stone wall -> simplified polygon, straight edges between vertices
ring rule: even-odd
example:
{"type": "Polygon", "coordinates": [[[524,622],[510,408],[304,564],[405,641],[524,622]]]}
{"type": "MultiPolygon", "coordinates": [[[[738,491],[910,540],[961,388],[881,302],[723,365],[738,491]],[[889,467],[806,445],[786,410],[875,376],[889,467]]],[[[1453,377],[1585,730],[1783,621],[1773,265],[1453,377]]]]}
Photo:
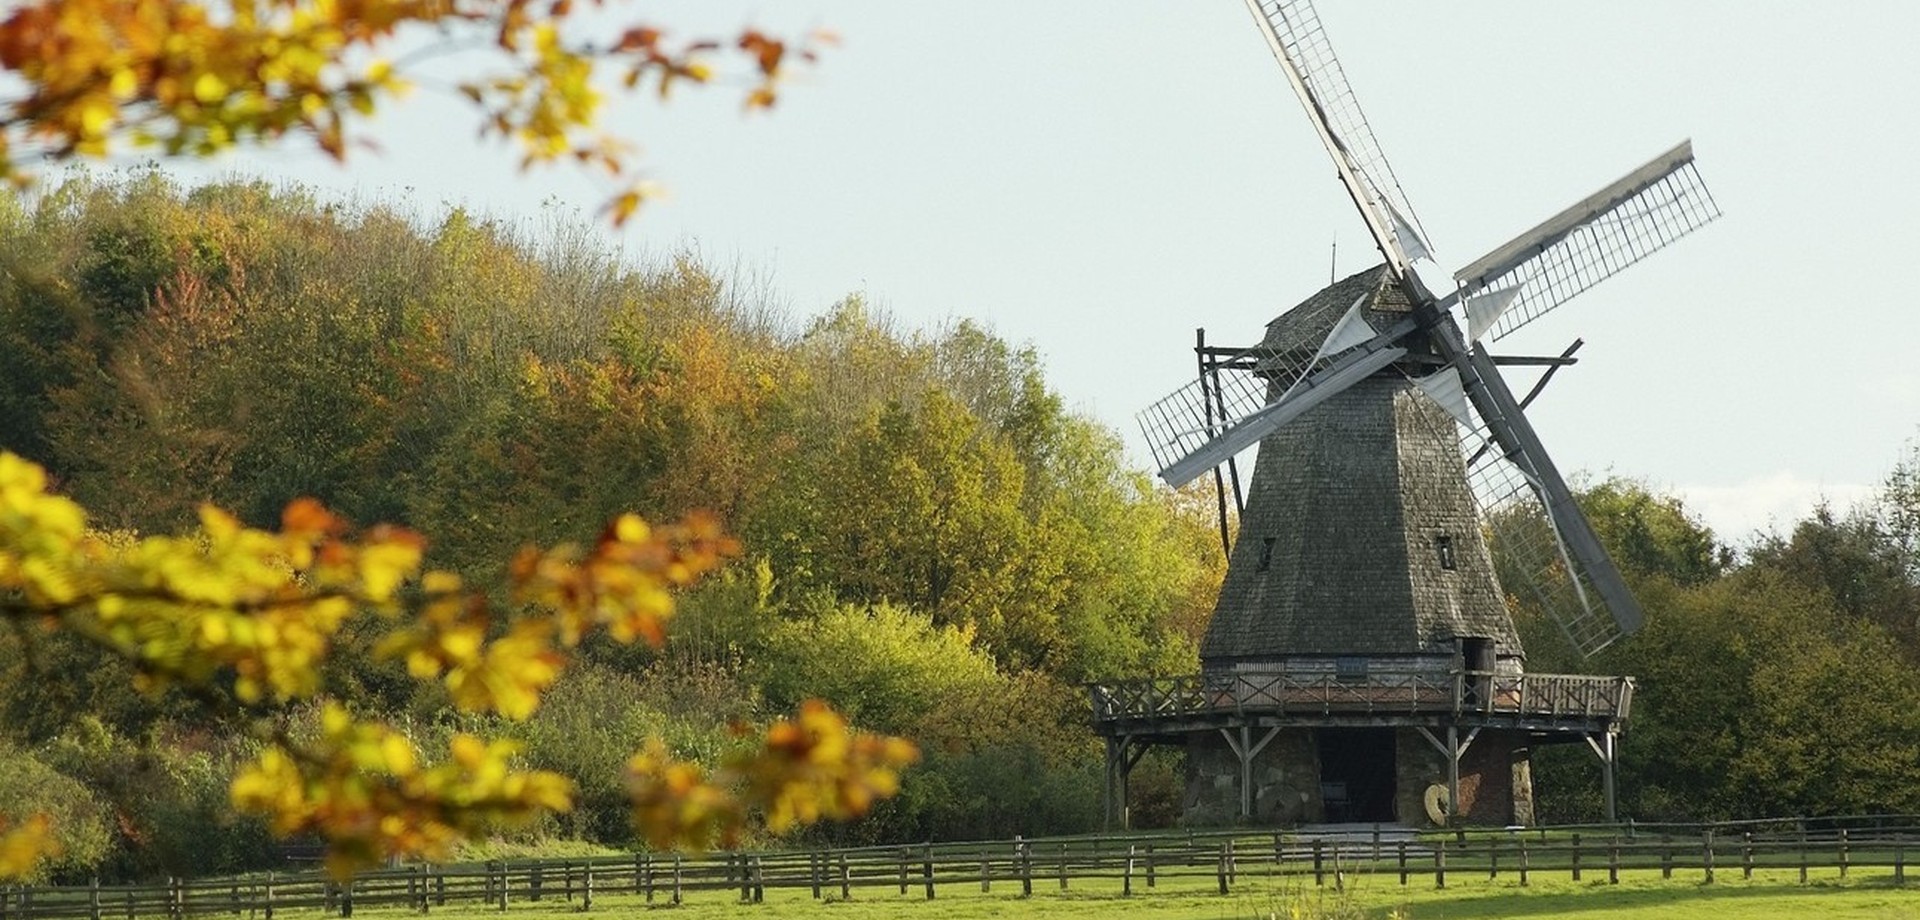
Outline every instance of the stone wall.
{"type": "MultiPolygon", "coordinates": [[[[1533,808],[1529,753],[1524,737],[1512,733],[1483,730],[1462,759],[1460,770],[1460,808],[1469,824],[1500,826],[1533,823],[1533,808]]],[[[1281,731],[1256,757],[1252,769],[1254,794],[1252,823],[1259,826],[1288,826],[1325,821],[1315,731],[1303,728],[1281,731]]],[[[1220,826],[1240,823],[1240,762],[1224,738],[1216,733],[1192,735],[1188,743],[1183,822],[1191,826],[1220,826]]],[[[1445,756],[1414,729],[1404,728],[1395,731],[1395,811],[1398,822],[1416,827],[1429,825],[1423,798],[1430,785],[1447,785],[1448,768],[1445,756]]]]}

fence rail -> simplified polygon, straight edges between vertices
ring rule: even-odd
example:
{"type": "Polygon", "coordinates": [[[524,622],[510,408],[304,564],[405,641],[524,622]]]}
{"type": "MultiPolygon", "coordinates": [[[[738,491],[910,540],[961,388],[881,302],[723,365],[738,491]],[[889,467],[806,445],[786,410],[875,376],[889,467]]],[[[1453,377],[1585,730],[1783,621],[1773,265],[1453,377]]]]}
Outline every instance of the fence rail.
{"type": "Polygon", "coordinates": [[[1876,873],[1904,885],[1912,857],[1920,852],[1920,816],[1870,816],[1863,818],[1737,822],[1708,825],[1631,825],[1436,832],[1414,835],[1388,828],[1324,837],[1244,830],[703,855],[646,854],[561,860],[518,860],[461,866],[414,865],[366,873],[342,885],[317,872],[273,873],[226,880],[170,880],[163,884],[18,887],[0,889],[0,920],[185,918],[245,914],[264,920],[290,910],[351,917],[360,908],[403,908],[426,914],[450,904],[478,905],[501,911],[526,902],[564,903],[583,911],[611,896],[674,905],[691,896],[725,896],[759,903],[770,889],[804,891],[816,899],[878,893],[933,899],[945,890],[1018,891],[1092,884],[1127,895],[1176,879],[1229,891],[1246,876],[1338,885],[1353,875],[1372,875],[1404,885],[1448,885],[1448,876],[1506,875],[1521,884],[1549,874],[1618,882],[1621,872],[1659,870],[1664,877],[1709,883],[1726,873],[1785,872],[1805,882],[1810,872],[1876,873]]]}

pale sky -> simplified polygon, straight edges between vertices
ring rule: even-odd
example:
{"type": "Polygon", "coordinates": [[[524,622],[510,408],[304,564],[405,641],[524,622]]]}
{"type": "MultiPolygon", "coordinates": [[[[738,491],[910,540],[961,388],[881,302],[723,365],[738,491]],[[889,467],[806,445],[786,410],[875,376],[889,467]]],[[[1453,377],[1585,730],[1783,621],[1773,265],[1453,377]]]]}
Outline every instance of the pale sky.
{"type": "MultiPolygon", "coordinates": [[[[1920,428],[1920,382],[1903,279],[1919,243],[1920,76],[1912,61],[1920,4],[1624,0],[1594,3],[1319,1],[1320,15],[1381,144],[1449,272],[1688,137],[1725,217],[1498,343],[1497,353],[1556,353],[1581,336],[1580,365],[1561,372],[1529,413],[1561,469],[1636,477],[1683,495],[1717,532],[1736,543],[1771,522],[1787,526],[1823,495],[1844,506],[1882,479],[1920,428]]],[[[813,315],[855,291],[914,326],[967,316],[1042,354],[1050,381],[1073,406],[1120,430],[1142,467],[1149,461],[1132,415],[1193,375],[1193,329],[1220,343],[1252,343],[1266,321],[1326,284],[1334,239],[1341,276],[1377,261],[1364,229],[1244,5],[1236,0],[981,0],[940,6],[872,0],[676,0],[624,11],[690,34],[830,27],[843,42],[791,85],[773,114],[743,118],[733,89],[687,92],[668,105],[624,103],[617,117],[646,145],[648,170],[672,192],[618,237],[634,254],[688,247],[766,275],[799,315],[813,315]]],[[[608,188],[566,170],[517,175],[506,152],[475,142],[468,111],[426,96],[386,114],[376,130],[386,152],[339,169],[314,156],[277,152],[220,165],[435,209],[454,202],[508,218],[599,205],[608,188]]],[[[169,165],[190,180],[209,169],[169,165]]]]}

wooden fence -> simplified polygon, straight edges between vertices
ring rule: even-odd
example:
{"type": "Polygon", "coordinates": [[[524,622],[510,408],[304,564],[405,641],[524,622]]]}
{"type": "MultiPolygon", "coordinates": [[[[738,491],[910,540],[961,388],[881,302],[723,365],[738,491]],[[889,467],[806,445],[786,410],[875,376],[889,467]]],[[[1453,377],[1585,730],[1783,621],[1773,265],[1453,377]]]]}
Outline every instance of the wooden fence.
{"type": "Polygon", "coordinates": [[[0,889],[0,920],[181,918],[244,914],[262,920],[290,910],[351,917],[357,908],[401,908],[425,914],[451,904],[499,910],[536,902],[587,911],[609,896],[670,905],[695,896],[760,902],[770,888],[803,891],[815,899],[884,895],[934,899],[944,892],[996,890],[1030,896],[1038,889],[1090,886],[1127,896],[1173,881],[1230,892],[1244,877],[1338,886],[1361,874],[1389,884],[1447,886],[1449,877],[1509,878],[1521,885],[1548,875],[1617,882],[1622,871],[1658,871],[1696,884],[1767,869],[1806,882],[1809,872],[1872,873],[1905,885],[1910,859],[1920,854],[1920,817],[1892,816],[1834,822],[1755,822],[1705,825],[1631,825],[1409,833],[1379,828],[1314,839],[1283,832],[1226,831],[791,851],[520,860],[456,866],[413,865],[365,873],[341,885],[314,870],[218,880],[170,880],[162,884],[19,887],[0,889]]]}

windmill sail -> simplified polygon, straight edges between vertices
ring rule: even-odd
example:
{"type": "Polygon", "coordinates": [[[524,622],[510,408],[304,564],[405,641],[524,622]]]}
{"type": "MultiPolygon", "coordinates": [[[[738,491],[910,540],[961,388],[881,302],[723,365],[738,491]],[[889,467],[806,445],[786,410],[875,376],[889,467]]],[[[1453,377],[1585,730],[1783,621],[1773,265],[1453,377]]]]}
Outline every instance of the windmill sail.
{"type": "Polygon", "coordinates": [[[1310,0],[1245,0],[1300,99],[1384,256],[1397,276],[1405,273],[1411,260],[1429,257],[1430,249],[1412,209],[1380,148],[1339,64],[1310,0]]]}
{"type": "Polygon", "coordinates": [[[1682,143],[1614,183],[1495,250],[1456,273],[1455,279],[1468,306],[1473,341],[1489,331],[1494,341],[1721,215],[1695,166],[1690,141],[1682,143]]]}

